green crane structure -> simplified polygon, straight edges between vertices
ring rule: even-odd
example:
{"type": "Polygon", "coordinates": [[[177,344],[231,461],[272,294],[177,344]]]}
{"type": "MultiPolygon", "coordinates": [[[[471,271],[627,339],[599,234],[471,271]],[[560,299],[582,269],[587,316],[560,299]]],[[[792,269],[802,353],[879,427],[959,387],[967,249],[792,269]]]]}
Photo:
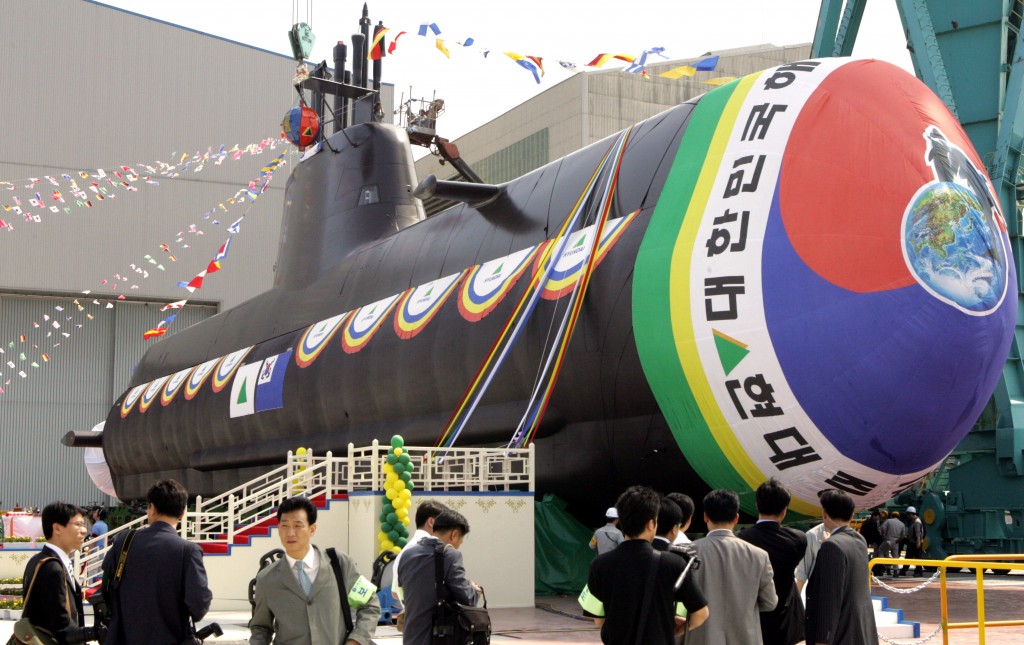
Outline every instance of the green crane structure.
{"type": "MultiPolygon", "coordinates": [[[[897,4],[916,75],[940,97],[960,122],[985,163],[1006,216],[1019,286],[1024,265],[1024,234],[1019,200],[1024,192],[1020,165],[1024,134],[1024,33],[1021,29],[1024,0],[893,0],[897,4]]],[[[1024,301],[1018,292],[1018,315],[1015,335],[1000,382],[981,418],[940,469],[922,485],[900,495],[894,505],[917,505],[926,527],[926,556],[940,559],[955,553],[1024,553],[1024,314],[1024,301]]],[[[851,56],[867,0],[822,0],[811,53],[813,57],[851,56]]]]}

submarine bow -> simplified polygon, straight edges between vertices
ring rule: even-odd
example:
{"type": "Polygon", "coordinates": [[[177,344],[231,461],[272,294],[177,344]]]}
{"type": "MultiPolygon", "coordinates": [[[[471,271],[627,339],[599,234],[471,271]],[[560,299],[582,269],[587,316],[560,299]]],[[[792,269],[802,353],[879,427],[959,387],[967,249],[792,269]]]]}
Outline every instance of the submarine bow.
{"type": "Polygon", "coordinates": [[[778,477],[793,493],[793,510],[815,515],[818,490],[848,490],[861,508],[878,504],[911,485],[943,459],[969,430],[996,385],[1014,327],[1017,287],[1003,215],[983,165],[955,118],[920,81],[885,62],[824,59],[788,64],[745,77],[636,125],[618,152],[611,137],[503,185],[497,198],[476,208],[462,203],[426,220],[412,190],[416,179],[404,132],[379,123],[354,126],[296,166],[289,181],[281,247],[283,273],[272,291],[155,344],[106,419],[102,445],[119,497],[140,497],[156,477],[174,476],[197,494],[214,494],[250,478],[300,444],[323,452],[401,432],[409,445],[432,445],[526,290],[539,290],[539,303],[461,436],[466,445],[506,444],[524,413],[550,332],[593,253],[591,279],[549,406],[537,433],[538,487],[588,506],[601,506],[629,483],[697,494],[713,486],[738,490],[746,510],[753,510],[752,490],[767,477],[778,477]],[[561,257],[549,257],[558,232],[610,154],[617,169],[609,214],[566,232],[561,257]]]}

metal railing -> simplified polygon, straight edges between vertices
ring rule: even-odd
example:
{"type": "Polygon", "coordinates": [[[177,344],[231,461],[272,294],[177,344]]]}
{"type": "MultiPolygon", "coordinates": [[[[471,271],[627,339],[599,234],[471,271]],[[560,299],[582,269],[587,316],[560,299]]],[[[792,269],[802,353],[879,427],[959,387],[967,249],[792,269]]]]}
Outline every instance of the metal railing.
{"type": "MultiPolygon", "coordinates": [[[[288,453],[286,463],[252,480],[209,499],[197,496],[193,509],[187,510],[179,526],[179,533],[185,539],[201,543],[232,545],[240,533],[254,525],[276,516],[276,509],[284,499],[302,494],[308,497],[330,499],[346,492],[383,490],[385,478],[383,464],[391,446],[374,441],[370,446],[357,448],[349,443],[347,456],[334,456],[330,451],[323,455],[288,453]]],[[[482,491],[535,490],[534,449],[532,445],[528,449],[403,447],[417,467],[413,476],[417,491],[482,491]]],[[[98,586],[102,575],[102,563],[117,534],[135,528],[144,528],[147,517],[140,517],[109,532],[104,536],[87,540],[75,555],[75,570],[81,573],[86,588],[98,586]]]]}
{"type": "MultiPolygon", "coordinates": [[[[535,490],[535,480],[533,467],[534,449],[532,444],[527,449],[486,448],[443,448],[404,446],[404,450],[416,466],[413,476],[417,491],[445,491],[468,490],[486,491],[535,490]]],[[[374,440],[370,446],[357,448],[350,444],[349,491],[383,490],[385,477],[382,464],[392,447],[374,440]]]]}
{"type": "Polygon", "coordinates": [[[985,645],[985,627],[1019,626],[1024,625],[1024,620],[986,620],[984,598],[984,569],[1024,571],[1024,562],[1018,563],[1008,562],[1024,560],[1024,555],[1008,554],[983,554],[979,555],[959,555],[949,556],[944,560],[887,558],[883,557],[871,559],[868,565],[869,581],[874,565],[895,566],[935,567],[939,569],[940,579],[940,619],[944,645],[949,645],[949,630],[977,628],[979,633],[979,645],[985,645]],[[967,568],[975,570],[977,590],[977,622],[948,622],[947,572],[948,568],[967,568]]]}

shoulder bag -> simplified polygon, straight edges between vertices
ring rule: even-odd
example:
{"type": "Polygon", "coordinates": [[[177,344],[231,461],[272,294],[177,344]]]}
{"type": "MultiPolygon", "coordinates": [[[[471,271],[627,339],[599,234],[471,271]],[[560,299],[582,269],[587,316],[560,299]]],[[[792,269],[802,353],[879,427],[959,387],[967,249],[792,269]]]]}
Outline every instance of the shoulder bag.
{"type": "Polygon", "coordinates": [[[490,644],[491,624],[484,596],[484,607],[478,607],[462,604],[451,598],[451,594],[444,581],[444,544],[438,544],[434,552],[436,605],[432,628],[432,645],[486,645],[490,644]]]}
{"type": "Polygon", "coordinates": [[[336,550],[333,548],[329,548],[325,550],[329,557],[332,569],[337,583],[341,606],[341,611],[345,624],[346,629],[340,641],[342,645],[348,640],[348,636],[354,631],[354,626],[351,614],[351,610],[339,560],[336,550]]]}
{"type": "MultiPolygon", "coordinates": [[[[58,641],[52,633],[43,628],[34,626],[24,614],[22,618],[15,623],[12,635],[6,645],[58,645],[58,641]]],[[[37,564],[24,599],[23,607],[27,609],[30,595],[40,568],[48,561],[59,561],[53,557],[48,557],[40,560],[37,564]]],[[[69,594],[65,593],[66,609],[69,617],[71,613],[69,594]]]]}

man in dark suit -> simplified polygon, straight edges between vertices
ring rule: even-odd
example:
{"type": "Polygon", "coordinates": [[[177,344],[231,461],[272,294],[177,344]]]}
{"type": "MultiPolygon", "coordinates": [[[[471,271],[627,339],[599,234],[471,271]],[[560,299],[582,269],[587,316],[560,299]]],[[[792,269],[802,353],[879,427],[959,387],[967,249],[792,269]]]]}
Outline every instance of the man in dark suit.
{"type": "Polygon", "coordinates": [[[47,541],[41,551],[30,559],[26,566],[23,583],[23,593],[27,600],[24,609],[24,615],[34,626],[52,633],[60,645],[76,645],[90,641],[102,641],[104,635],[102,628],[85,628],[81,588],[72,571],[70,555],[81,547],[87,532],[82,509],[64,502],[54,502],[45,507],[42,513],[43,534],[47,541]]]}
{"type": "Polygon", "coordinates": [[[849,526],[855,507],[853,499],[843,491],[831,489],[825,491],[819,496],[824,522],[831,536],[822,543],[807,587],[806,630],[807,645],[823,644],[832,645],[861,645],[878,640],[867,574],[867,544],[863,537],[849,526]]]}
{"type": "Polygon", "coordinates": [[[188,495],[185,487],[175,480],[163,480],[153,485],[147,493],[148,509],[148,527],[118,536],[104,558],[103,567],[104,595],[111,612],[108,635],[105,645],[133,645],[140,642],[149,645],[178,645],[192,634],[190,621],[199,621],[206,615],[213,597],[208,585],[200,547],[179,537],[176,528],[186,509],[188,495]],[[127,553],[120,579],[117,574],[122,549],[127,553]],[[127,536],[132,534],[132,541],[125,546],[127,536]]]}
{"type": "Polygon", "coordinates": [[[766,551],[770,560],[778,603],[773,610],[760,613],[762,641],[765,645],[793,645],[804,640],[804,608],[796,587],[794,576],[795,568],[805,554],[807,539],[805,533],[780,525],[787,513],[791,495],[776,478],[771,478],[760,485],[756,492],[756,504],[759,515],[758,523],[738,533],[740,538],[766,551]]]}

